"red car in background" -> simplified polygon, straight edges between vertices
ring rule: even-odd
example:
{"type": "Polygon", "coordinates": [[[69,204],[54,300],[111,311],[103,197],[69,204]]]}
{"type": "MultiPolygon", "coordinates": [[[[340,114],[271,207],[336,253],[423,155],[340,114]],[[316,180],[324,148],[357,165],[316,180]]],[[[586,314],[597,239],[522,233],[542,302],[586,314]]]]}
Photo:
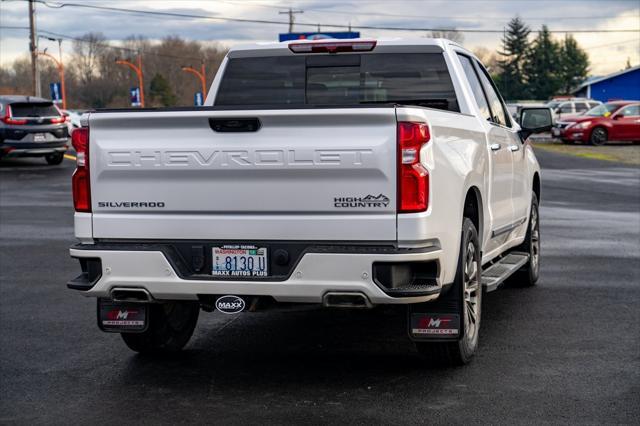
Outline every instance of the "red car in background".
{"type": "Polygon", "coordinates": [[[640,101],[613,101],[593,108],[581,115],[571,117],[557,122],[552,130],[553,136],[559,138],[565,143],[571,143],[580,142],[595,145],[601,145],[609,141],[640,141],[640,101]]]}

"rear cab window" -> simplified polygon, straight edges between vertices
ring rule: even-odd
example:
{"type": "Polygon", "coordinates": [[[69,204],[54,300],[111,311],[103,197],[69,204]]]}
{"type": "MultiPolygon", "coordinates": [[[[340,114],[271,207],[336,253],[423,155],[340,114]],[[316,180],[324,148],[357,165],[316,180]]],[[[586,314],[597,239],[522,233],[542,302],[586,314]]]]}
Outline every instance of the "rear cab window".
{"type": "Polygon", "coordinates": [[[491,112],[480,81],[479,80],[470,58],[461,54],[457,54],[464,72],[470,85],[476,104],[479,109],[481,116],[484,120],[491,121],[492,117],[491,112]]]}
{"type": "Polygon", "coordinates": [[[308,106],[327,107],[384,104],[396,104],[420,106],[458,112],[459,108],[449,71],[442,53],[374,53],[364,54],[343,53],[339,54],[315,54],[295,56],[279,56],[248,58],[230,58],[224,72],[215,101],[214,106],[247,107],[303,107],[308,106]]]}
{"type": "Polygon", "coordinates": [[[474,61],[475,63],[484,92],[487,98],[492,115],[492,121],[497,124],[507,127],[511,127],[511,121],[507,113],[506,108],[495,86],[487,72],[484,68],[478,61],[474,61]]]}

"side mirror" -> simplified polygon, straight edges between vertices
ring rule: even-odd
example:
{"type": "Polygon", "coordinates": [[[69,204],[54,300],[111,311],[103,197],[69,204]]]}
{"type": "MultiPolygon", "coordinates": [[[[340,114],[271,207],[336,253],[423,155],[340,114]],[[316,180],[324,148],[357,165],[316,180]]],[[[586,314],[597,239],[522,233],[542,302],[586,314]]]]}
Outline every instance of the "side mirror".
{"type": "Polygon", "coordinates": [[[624,118],[624,114],[620,113],[619,113],[611,118],[614,120],[618,120],[624,118]]]}
{"type": "Polygon", "coordinates": [[[520,135],[523,141],[527,139],[532,134],[545,132],[551,130],[553,123],[551,111],[549,107],[523,107],[520,111],[520,118],[519,122],[521,126],[520,135]]]}

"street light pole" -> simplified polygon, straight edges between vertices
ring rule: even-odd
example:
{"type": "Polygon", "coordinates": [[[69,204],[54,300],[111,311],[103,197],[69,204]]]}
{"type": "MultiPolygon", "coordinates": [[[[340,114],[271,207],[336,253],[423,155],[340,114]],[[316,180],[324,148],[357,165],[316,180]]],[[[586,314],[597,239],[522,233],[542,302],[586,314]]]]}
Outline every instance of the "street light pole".
{"type": "Polygon", "coordinates": [[[67,108],[66,100],[65,81],[64,72],[64,68],[60,55],[60,61],[53,56],[44,51],[42,52],[37,52],[38,56],[42,55],[47,57],[54,61],[57,67],[60,77],[61,82],[62,100],[63,110],[67,108]]]}
{"type": "Polygon", "coordinates": [[[61,81],[61,86],[63,105],[63,109],[67,110],[67,102],[65,82],[64,72],[64,68],[62,58],[62,49],[61,47],[62,43],[62,39],[60,38],[58,39],[57,39],[59,47],[59,66],[61,81]]]}
{"type": "Polygon", "coordinates": [[[136,74],[139,82],[140,92],[140,101],[141,107],[145,107],[144,94],[143,77],[142,68],[141,57],[142,56],[138,55],[137,60],[137,66],[131,62],[126,60],[116,60],[116,64],[125,65],[131,68],[136,74]]]}
{"type": "Polygon", "coordinates": [[[284,14],[288,15],[289,21],[288,32],[291,33],[293,32],[293,27],[295,20],[295,14],[304,13],[304,11],[300,10],[294,10],[293,8],[289,8],[288,11],[280,11],[279,14],[284,14]]]}
{"type": "Polygon", "coordinates": [[[182,67],[182,71],[188,72],[193,74],[200,79],[201,83],[203,100],[204,99],[206,98],[206,77],[204,61],[201,65],[201,70],[200,72],[193,68],[188,66],[184,66],[182,67]]]}

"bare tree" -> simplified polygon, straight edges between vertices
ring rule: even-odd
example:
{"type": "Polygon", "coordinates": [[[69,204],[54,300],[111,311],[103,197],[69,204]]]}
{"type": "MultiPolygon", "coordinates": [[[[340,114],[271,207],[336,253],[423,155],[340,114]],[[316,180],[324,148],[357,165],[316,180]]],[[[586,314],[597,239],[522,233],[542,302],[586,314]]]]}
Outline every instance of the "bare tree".
{"type": "Polygon", "coordinates": [[[450,40],[460,44],[462,44],[464,40],[464,35],[460,32],[454,29],[449,30],[435,31],[431,31],[427,37],[434,38],[442,38],[450,40]]]}
{"type": "Polygon", "coordinates": [[[87,33],[79,39],[73,41],[73,62],[81,82],[86,83],[90,82],[99,75],[98,63],[100,59],[105,53],[107,49],[106,42],[106,37],[101,33],[87,33]]]}
{"type": "MultiPolygon", "coordinates": [[[[202,42],[185,40],[177,36],[167,37],[158,43],[139,36],[128,37],[119,47],[106,42],[105,36],[99,33],[89,33],[73,42],[72,57],[65,65],[65,77],[68,106],[75,109],[109,107],[129,107],[129,89],[138,85],[137,76],[129,68],[115,63],[116,59],[127,59],[135,62],[138,52],[141,56],[145,87],[147,94],[154,76],[159,75],[168,83],[170,91],[175,95],[171,100],[177,105],[192,106],[194,93],[201,90],[201,82],[192,75],[182,71],[182,66],[191,66],[199,70],[203,61],[206,68],[206,85],[208,89],[226,52],[225,48],[215,42],[202,42]]],[[[30,62],[26,56],[15,60],[10,66],[0,67],[0,94],[22,94],[30,92],[30,62]]],[[[58,81],[59,77],[52,61],[42,59],[41,66],[43,84],[58,81]]],[[[154,100],[148,99],[149,106],[158,106],[154,100]]]]}

